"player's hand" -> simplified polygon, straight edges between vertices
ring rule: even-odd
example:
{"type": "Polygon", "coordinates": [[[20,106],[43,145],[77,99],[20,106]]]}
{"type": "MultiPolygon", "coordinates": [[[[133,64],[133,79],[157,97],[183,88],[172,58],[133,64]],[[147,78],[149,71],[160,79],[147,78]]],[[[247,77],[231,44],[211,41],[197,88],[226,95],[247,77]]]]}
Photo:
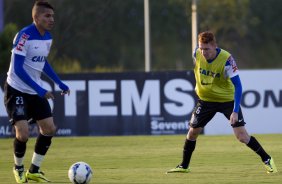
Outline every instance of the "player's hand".
{"type": "Polygon", "coordinates": [[[230,123],[233,124],[237,122],[238,120],[238,113],[234,112],[232,112],[232,114],[230,116],[230,123]]]}
{"type": "Polygon", "coordinates": [[[44,96],[46,99],[54,99],[54,95],[49,91],[47,91],[44,96]]]}
{"type": "Polygon", "coordinates": [[[66,95],[66,93],[69,97],[70,93],[70,90],[65,90],[67,91],[63,91],[62,90],[61,95],[66,95]]]}
{"type": "Polygon", "coordinates": [[[62,82],[59,86],[62,91],[61,90],[61,95],[67,95],[65,94],[70,95],[70,90],[68,86],[63,83],[62,82]]]}

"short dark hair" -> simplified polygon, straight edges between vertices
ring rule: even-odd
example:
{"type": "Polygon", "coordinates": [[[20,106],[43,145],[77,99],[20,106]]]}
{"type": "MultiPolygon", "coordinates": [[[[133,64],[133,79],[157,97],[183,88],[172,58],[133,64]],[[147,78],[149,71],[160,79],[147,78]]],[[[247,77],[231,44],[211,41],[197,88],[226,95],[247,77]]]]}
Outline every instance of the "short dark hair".
{"type": "Polygon", "coordinates": [[[207,44],[209,43],[216,44],[216,39],[214,35],[211,31],[203,31],[205,32],[201,32],[198,36],[198,41],[201,43],[207,44]]]}
{"type": "Polygon", "coordinates": [[[43,11],[43,9],[52,9],[54,12],[54,10],[53,6],[46,1],[44,0],[36,0],[32,9],[32,15],[33,19],[35,15],[37,12],[43,11]]]}

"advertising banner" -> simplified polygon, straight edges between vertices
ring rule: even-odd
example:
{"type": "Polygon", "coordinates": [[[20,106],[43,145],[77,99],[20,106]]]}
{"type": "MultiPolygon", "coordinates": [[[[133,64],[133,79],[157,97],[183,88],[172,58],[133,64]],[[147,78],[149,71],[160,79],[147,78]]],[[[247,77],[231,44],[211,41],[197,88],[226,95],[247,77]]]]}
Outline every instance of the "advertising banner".
{"type": "MultiPolygon", "coordinates": [[[[54,92],[55,100],[48,100],[52,108],[55,122],[58,128],[57,133],[58,136],[65,136],[128,135],[146,135],[179,134],[187,133],[188,125],[189,120],[196,101],[194,90],[194,76],[192,71],[184,71],[180,72],[157,72],[111,73],[85,74],[72,74],[60,75],[60,78],[70,87],[71,91],[70,96],[60,96],[60,89],[46,78],[45,88],[54,92]]],[[[5,80],[5,76],[1,76],[1,82],[0,99],[3,103],[0,103],[0,137],[8,137],[13,136],[14,132],[7,116],[4,104],[4,100],[3,85],[5,80]]],[[[37,126],[31,125],[31,135],[37,135],[37,126]]]]}
{"type": "MultiPolygon", "coordinates": [[[[48,100],[53,110],[54,119],[58,129],[57,136],[96,136],[119,135],[157,135],[186,134],[188,129],[188,122],[197,99],[194,90],[194,75],[192,71],[171,71],[167,72],[102,73],[94,74],[72,74],[60,75],[60,78],[70,87],[71,91],[70,96],[61,96],[59,88],[47,79],[44,88],[54,92],[55,100],[48,100]]],[[[247,129],[250,134],[257,133],[263,134],[282,133],[282,127],[281,123],[282,115],[282,85],[280,81],[282,77],[282,70],[241,70],[240,74],[243,90],[241,105],[247,129]]],[[[208,124],[205,128],[204,134],[211,135],[232,134],[233,131],[227,119],[222,115],[218,113],[208,124]]],[[[3,101],[4,100],[3,86],[6,76],[1,74],[0,79],[1,84],[0,93],[0,137],[11,137],[14,133],[8,119],[3,101]]],[[[33,137],[39,132],[34,124],[30,126],[30,132],[33,137]]]]}

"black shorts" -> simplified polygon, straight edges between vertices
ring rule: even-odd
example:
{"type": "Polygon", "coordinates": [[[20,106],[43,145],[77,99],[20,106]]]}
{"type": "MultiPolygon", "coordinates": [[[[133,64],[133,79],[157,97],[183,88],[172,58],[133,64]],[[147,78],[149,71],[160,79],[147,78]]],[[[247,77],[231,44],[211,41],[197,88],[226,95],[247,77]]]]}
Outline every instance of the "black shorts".
{"type": "MultiPolygon", "coordinates": [[[[229,120],[234,108],[234,101],[228,102],[221,102],[223,103],[217,102],[207,102],[200,100],[198,100],[198,102],[192,113],[192,116],[189,124],[190,124],[191,127],[196,128],[201,127],[205,127],[207,124],[214,116],[217,112],[223,113],[225,117],[229,120]]],[[[238,121],[231,125],[233,127],[238,127],[243,126],[246,124],[243,117],[242,113],[241,108],[239,108],[238,117],[238,121]]]]}
{"type": "Polygon", "coordinates": [[[4,101],[8,115],[10,119],[10,121],[13,125],[16,121],[23,120],[31,120],[29,119],[37,120],[41,120],[52,116],[51,108],[47,99],[41,97],[37,95],[34,95],[23,93],[15,89],[9,85],[8,86],[7,81],[4,86],[4,92],[5,94],[4,101]]]}

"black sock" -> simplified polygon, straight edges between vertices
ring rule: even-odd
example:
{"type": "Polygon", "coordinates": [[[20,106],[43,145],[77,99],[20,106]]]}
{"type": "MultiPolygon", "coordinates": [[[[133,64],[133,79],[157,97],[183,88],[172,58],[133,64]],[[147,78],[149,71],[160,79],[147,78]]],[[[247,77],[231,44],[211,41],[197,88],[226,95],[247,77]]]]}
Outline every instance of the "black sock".
{"type": "Polygon", "coordinates": [[[24,166],[23,165],[19,166],[15,164],[15,169],[19,171],[24,171],[24,166]]]}
{"type": "MultiPolygon", "coordinates": [[[[39,134],[39,136],[37,138],[35,146],[35,150],[34,150],[36,154],[43,155],[45,155],[47,152],[51,144],[51,142],[52,136],[45,136],[41,134],[39,134]]],[[[34,173],[38,173],[39,171],[39,167],[33,164],[31,164],[29,171],[29,172],[34,173]]]]}
{"type": "Polygon", "coordinates": [[[265,151],[258,141],[257,141],[255,137],[251,136],[250,139],[249,143],[247,144],[245,144],[260,156],[263,162],[267,161],[270,157],[265,151]]]}
{"type": "Polygon", "coordinates": [[[31,164],[29,171],[31,173],[38,173],[39,171],[39,167],[33,164],[31,164]]]}
{"type": "Polygon", "coordinates": [[[187,169],[189,165],[193,151],[194,151],[196,144],[196,140],[193,141],[189,140],[186,139],[185,142],[183,152],[183,159],[181,164],[180,164],[183,168],[187,169]]]}
{"type": "Polygon", "coordinates": [[[14,140],[14,153],[16,157],[20,158],[24,157],[26,150],[26,142],[19,141],[16,137],[14,140]]]}
{"type": "Polygon", "coordinates": [[[45,155],[47,152],[51,144],[51,142],[52,136],[47,136],[40,134],[39,135],[37,138],[37,140],[35,146],[35,153],[42,155],[45,155]]]}

